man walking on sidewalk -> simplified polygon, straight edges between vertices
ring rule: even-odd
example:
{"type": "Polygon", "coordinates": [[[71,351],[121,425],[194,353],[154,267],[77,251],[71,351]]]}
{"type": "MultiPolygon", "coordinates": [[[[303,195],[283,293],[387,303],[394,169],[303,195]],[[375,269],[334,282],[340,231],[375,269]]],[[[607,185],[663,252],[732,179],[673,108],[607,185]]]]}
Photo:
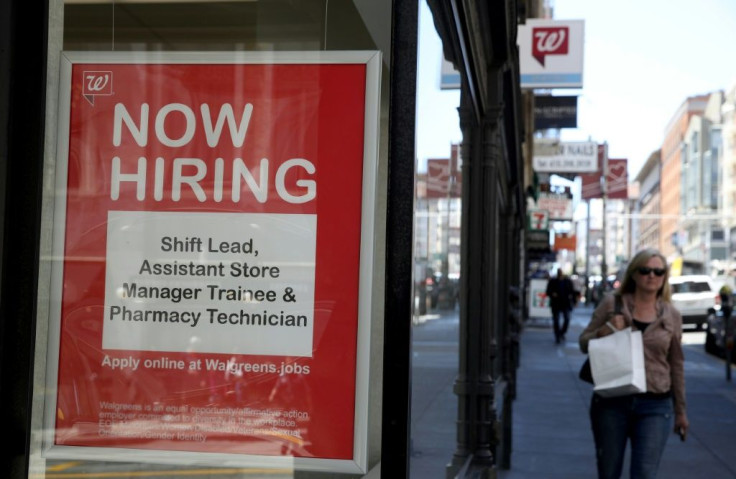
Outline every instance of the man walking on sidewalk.
{"type": "Polygon", "coordinates": [[[546,289],[546,294],[548,298],[552,314],[554,334],[556,343],[563,342],[570,323],[570,313],[575,301],[575,293],[572,282],[569,278],[565,276],[561,268],[557,272],[557,276],[550,279],[546,289]],[[563,317],[563,323],[560,327],[560,313],[563,317]]]}

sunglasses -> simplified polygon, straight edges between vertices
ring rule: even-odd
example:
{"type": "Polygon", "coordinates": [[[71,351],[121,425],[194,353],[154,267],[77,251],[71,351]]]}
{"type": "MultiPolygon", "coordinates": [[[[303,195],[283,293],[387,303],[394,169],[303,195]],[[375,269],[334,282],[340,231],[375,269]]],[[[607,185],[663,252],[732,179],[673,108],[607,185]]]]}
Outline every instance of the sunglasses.
{"type": "Polygon", "coordinates": [[[653,273],[657,276],[660,277],[664,275],[666,271],[665,269],[661,268],[660,268],[639,267],[637,271],[640,275],[645,276],[650,275],[648,274],[653,273]]]}

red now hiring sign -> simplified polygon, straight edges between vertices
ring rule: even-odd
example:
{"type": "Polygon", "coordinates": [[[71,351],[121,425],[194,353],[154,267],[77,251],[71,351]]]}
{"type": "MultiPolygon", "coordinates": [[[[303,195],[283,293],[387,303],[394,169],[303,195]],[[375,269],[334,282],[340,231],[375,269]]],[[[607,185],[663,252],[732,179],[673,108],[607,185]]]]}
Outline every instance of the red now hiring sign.
{"type": "Polygon", "coordinates": [[[90,457],[109,460],[169,460],[183,458],[194,462],[281,465],[285,456],[297,467],[356,473],[365,469],[366,402],[356,390],[365,390],[365,352],[366,278],[370,278],[370,253],[361,237],[371,239],[380,56],[372,52],[300,53],[228,58],[198,54],[145,57],[121,54],[64,55],[62,103],[58,175],[63,204],[56,219],[58,262],[52,274],[58,297],[52,320],[57,336],[51,347],[58,376],[50,378],[57,393],[50,417],[49,457],[90,457]]]}

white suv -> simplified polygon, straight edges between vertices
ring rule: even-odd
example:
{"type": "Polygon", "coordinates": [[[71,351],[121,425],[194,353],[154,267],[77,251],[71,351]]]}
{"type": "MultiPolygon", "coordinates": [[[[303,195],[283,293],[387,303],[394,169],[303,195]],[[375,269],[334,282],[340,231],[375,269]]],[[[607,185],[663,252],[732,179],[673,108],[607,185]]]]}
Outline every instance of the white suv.
{"type": "Polygon", "coordinates": [[[683,275],[669,278],[672,295],[672,302],[682,315],[683,324],[695,325],[700,330],[705,326],[709,308],[715,308],[718,293],[710,277],[705,275],[683,275]]]}

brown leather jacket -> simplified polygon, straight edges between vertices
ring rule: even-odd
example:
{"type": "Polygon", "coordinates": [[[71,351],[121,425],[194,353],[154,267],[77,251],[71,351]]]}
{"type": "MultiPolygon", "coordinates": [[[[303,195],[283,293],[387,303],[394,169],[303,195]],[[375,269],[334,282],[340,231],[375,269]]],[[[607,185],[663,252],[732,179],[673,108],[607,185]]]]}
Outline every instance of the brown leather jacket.
{"type": "MultiPolygon", "coordinates": [[[[681,344],[682,332],[682,319],[679,312],[671,303],[658,299],[657,304],[657,319],[648,326],[642,335],[644,350],[647,387],[647,392],[660,393],[672,392],[674,401],[674,409],[676,414],[684,414],[686,410],[686,405],[684,371],[684,357],[681,344]]],[[[614,296],[610,294],[605,296],[593,313],[591,320],[578,339],[581,351],[587,354],[589,340],[597,338],[597,333],[600,328],[608,328],[605,323],[613,316],[614,306],[614,296]]],[[[627,293],[622,295],[622,313],[628,326],[632,325],[633,296],[627,293]]]]}

